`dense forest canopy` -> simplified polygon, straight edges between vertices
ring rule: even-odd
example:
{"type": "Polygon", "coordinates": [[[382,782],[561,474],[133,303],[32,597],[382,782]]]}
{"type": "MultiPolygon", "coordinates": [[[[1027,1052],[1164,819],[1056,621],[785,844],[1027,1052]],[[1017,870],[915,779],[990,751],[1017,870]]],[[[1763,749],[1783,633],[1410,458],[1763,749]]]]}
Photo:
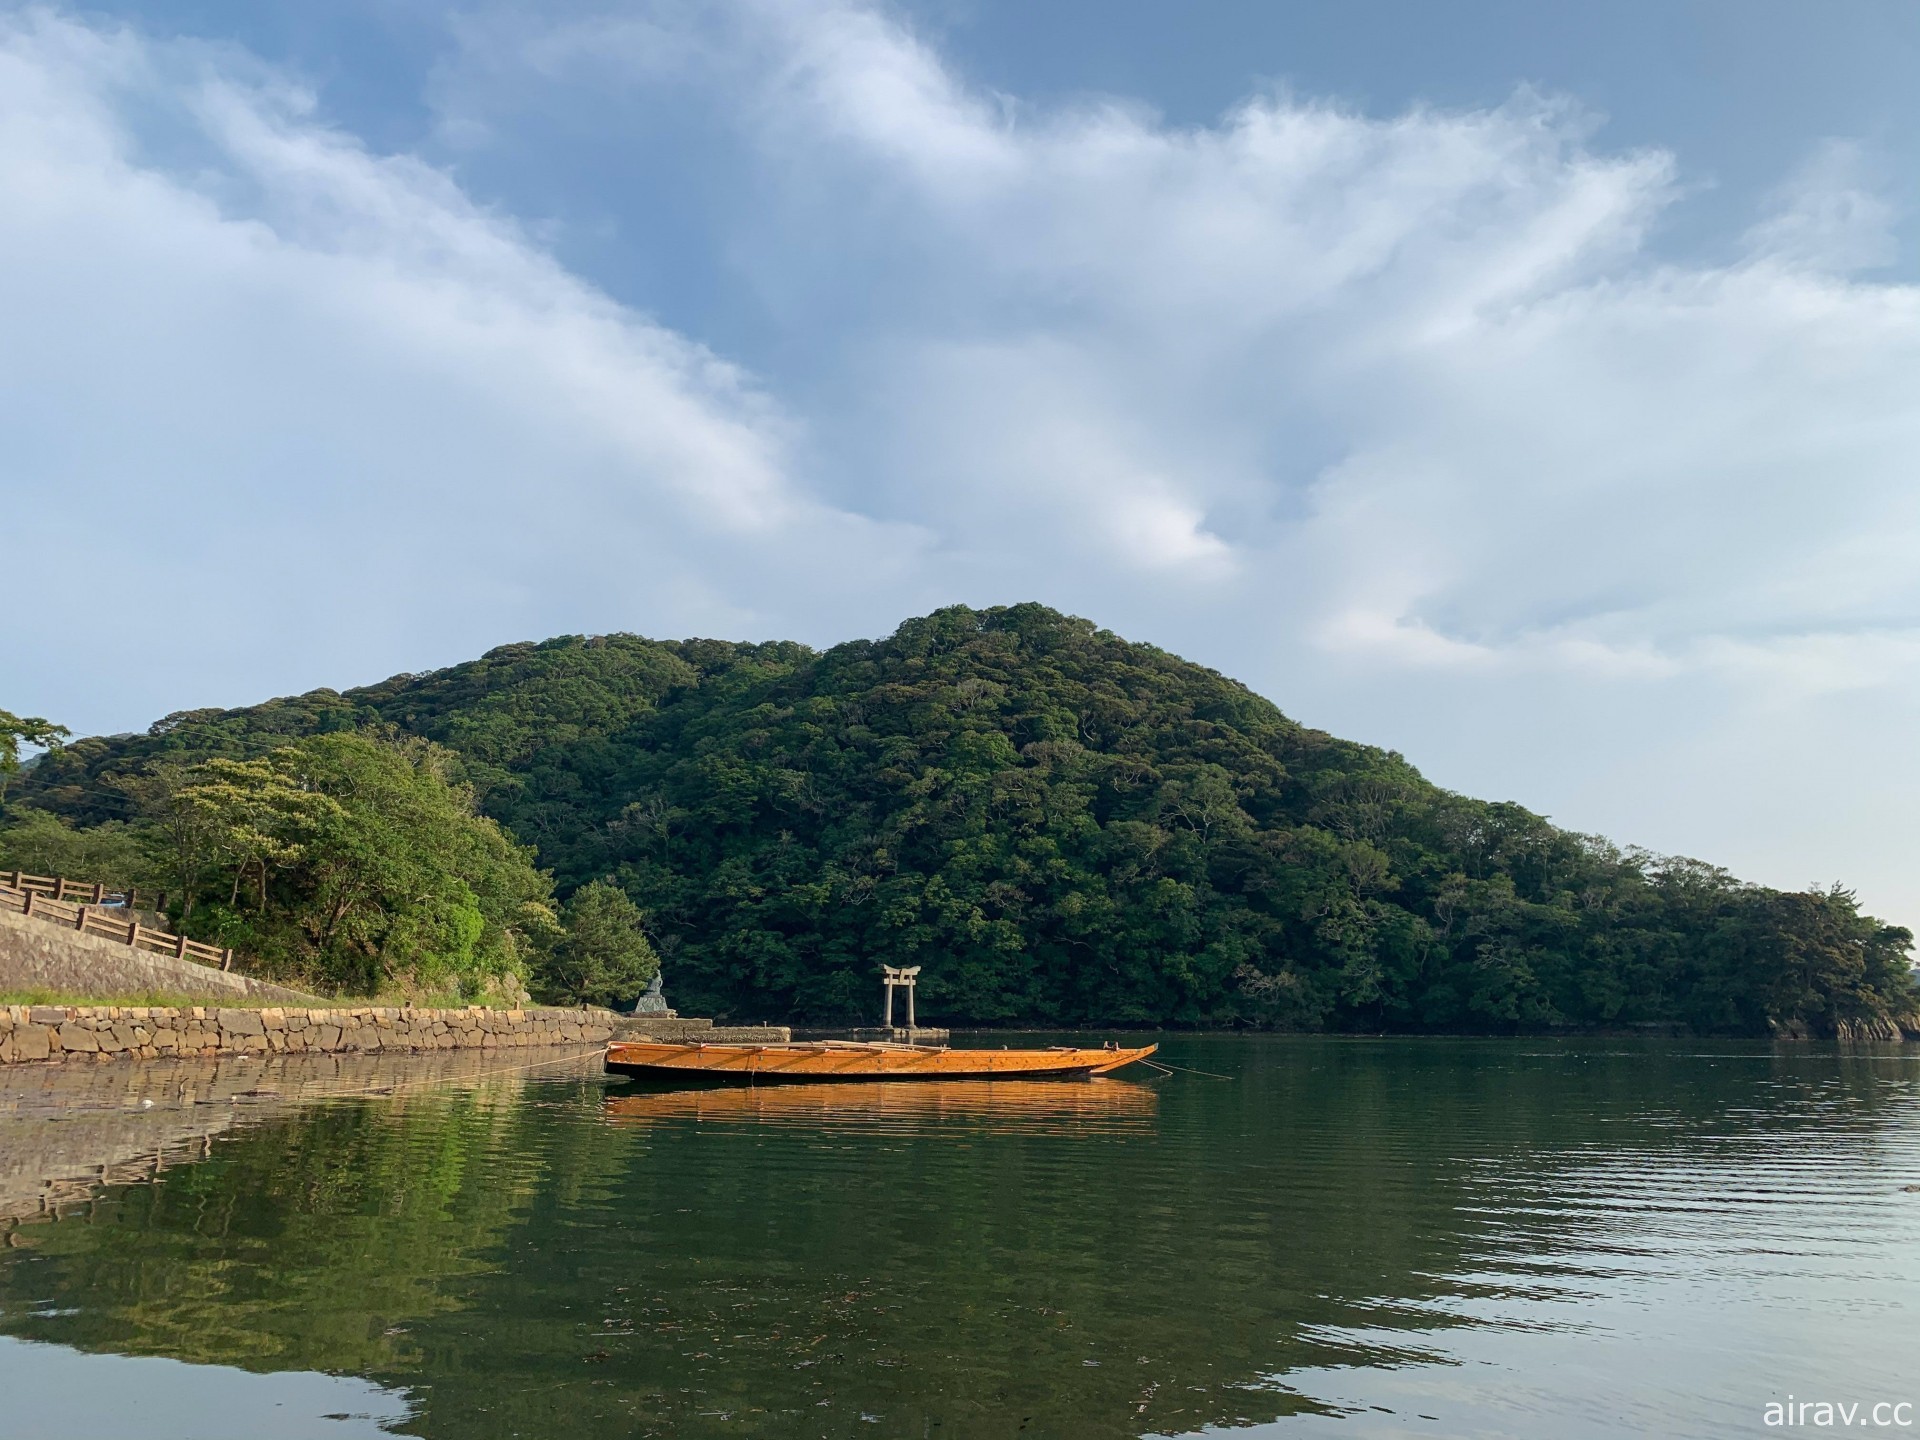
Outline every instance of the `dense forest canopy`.
{"type": "MultiPolygon", "coordinates": [[[[1476,801],[1433,787],[1399,756],[1306,729],[1233,680],[1034,604],[977,611],[957,606],[905,624],[890,638],[815,652],[799,645],[572,637],[500,648],[473,663],[342,693],[319,691],[244,710],[169,715],[145,735],[77,740],[18,776],[7,836],[58,821],[73,845],[153,826],[152,777],[258,763],[284,768],[321,737],[356,735],[375,748],[426,747],[473,814],[501,828],[489,865],[527,852],[570,904],[580,935],[511,918],[551,907],[538,884],[492,881],[501,899],[474,939],[556,990],[610,997],[662,964],[677,1005],[727,1018],[843,1022],[876,1018],[878,964],[921,964],[923,1012],[956,1024],[1253,1024],[1304,1029],[1491,1031],[1670,1025],[1717,1033],[1886,1033],[1917,1015],[1907,932],[1861,915],[1847,891],[1788,893],[1745,884],[1704,863],[1650,856],[1559,829],[1517,805],[1476,801]],[[634,940],[608,962],[586,935],[617,915],[634,940]]],[[[186,923],[235,925],[249,873],[271,893],[297,870],[228,846],[219,886],[186,923]]],[[[385,938],[366,937],[355,953],[392,965],[385,938]]]]}

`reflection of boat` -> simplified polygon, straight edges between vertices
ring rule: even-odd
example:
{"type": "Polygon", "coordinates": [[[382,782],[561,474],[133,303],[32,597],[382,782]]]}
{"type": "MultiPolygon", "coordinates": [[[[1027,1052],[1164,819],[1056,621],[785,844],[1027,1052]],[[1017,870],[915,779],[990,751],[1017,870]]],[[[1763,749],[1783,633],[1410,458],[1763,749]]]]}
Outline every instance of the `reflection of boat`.
{"type": "Polygon", "coordinates": [[[758,1045],[639,1042],[615,1042],[608,1047],[604,1066],[609,1072],[664,1079],[755,1084],[837,1081],[1076,1079],[1105,1074],[1154,1054],[1156,1044],[1133,1049],[1061,1047],[1033,1050],[956,1049],[900,1044],[823,1041],[758,1045]]]}
{"type": "Polygon", "coordinates": [[[1010,1125],[1025,1130],[1070,1125],[1076,1133],[1117,1126],[1125,1129],[1153,1120],[1158,1097],[1150,1087],[1105,1079],[1072,1085],[1030,1080],[960,1080],[938,1085],[854,1084],[656,1088],[609,1095],[603,1104],[606,1116],[625,1122],[693,1121],[703,1123],[737,1122],[810,1126],[875,1125],[884,1129],[913,1130],[926,1123],[958,1122],[998,1129],[1010,1125]]]}

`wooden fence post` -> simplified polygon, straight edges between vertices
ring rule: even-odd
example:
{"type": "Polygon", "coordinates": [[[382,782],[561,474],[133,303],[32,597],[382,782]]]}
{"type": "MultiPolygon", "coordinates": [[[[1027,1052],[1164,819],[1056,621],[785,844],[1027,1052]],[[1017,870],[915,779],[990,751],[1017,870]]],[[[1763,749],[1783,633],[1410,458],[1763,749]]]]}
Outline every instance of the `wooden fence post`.
{"type": "Polygon", "coordinates": [[[67,897],[66,892],[67,883],[64,877],[56,877],[55,884],[55,893],[52,898],[59,902],[65,903],[67,897]]]}
{"type": "Polygon", "coordinates": [[[94,882],[93,887],[92,903],[97,905],[103,902],[105,897],[105,891],[103,882],[94,882]]]}
{"type": "Polygon", "coordinates": [[[222,960],[221,967],[222,971],[231,971],[234,951],[229,947],[222,950],[222,960]]]}
{"type": "Polygon", "coordinates": [[[75,927],[76,931],[84,932],[87,915],[87,905],[82,901],[76,905],[76,916],[75,927]]]}
{"type": "Polygon", "coordinates": [[[175,935],[174,958],[184,959],[186,955],[187,937],[183,934],[175,935]]]}
{"type": "Polygon", "coordinates": [[[21,878],[22,872],[17,869],[10,875],[9,888],[17,890],[21,888],[21,878]]]}
{"type": "Polygon", "coordinates": [[[34,905],[35,895],[33,891],[29,890],[25,892],[23,915],[30,917],[34,914],[34,905]]]}
{"type": "Polygon", "coordinates": [[[138,941],[140,926],[136,920],[131,919],[127,922],[128,926],[126,944],[130,947],[136,946],[138,941]]]}

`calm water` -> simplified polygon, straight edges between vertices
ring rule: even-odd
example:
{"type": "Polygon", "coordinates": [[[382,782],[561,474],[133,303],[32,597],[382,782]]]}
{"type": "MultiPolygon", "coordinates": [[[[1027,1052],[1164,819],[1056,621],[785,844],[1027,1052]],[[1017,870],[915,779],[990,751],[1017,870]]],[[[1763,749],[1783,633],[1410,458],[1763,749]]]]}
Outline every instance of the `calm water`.
{"type": "Polygon", "coordinates": [[[1164,1059],[1221,1075],[1073,1084],[642,1093],[568,1065],[534,1077],[392,1067],[373,1079],[259,1064],[209,1073],[118,1067],[1,1076],[0,1213],[24,1216],[0,1251],[0,1434],[37,1435],[498,1437],[769,1436],[1124,1437],[1250,1426],[1271,1435],[1763,1435],[1769,1401],[1920,1402],[1920,1056],[1889,1050],[1686,1044],[1171,1038],[1164,1059]],[[372,1082],[389,1094],[328,1095],[372,1082]]]}

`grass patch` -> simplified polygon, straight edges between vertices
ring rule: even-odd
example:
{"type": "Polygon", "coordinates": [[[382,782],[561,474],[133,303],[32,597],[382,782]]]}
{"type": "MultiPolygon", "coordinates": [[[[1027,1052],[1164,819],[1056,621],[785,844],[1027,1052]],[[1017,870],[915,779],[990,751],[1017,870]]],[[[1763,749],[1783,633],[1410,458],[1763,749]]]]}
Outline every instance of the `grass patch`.
{"type": "Polygon", "coordinates": [[[518,1007],[492,996],[470,1001],[452,993],[441,996],[405,995],[317,997],[311,1004],[252,995],[194,996],[157,991],[104,994],[88,994],[40,988],[0,989],[0,1005],[117,1006],[171,1007],[212,1006],[227,1008],[362,1008],[366,1007],[463,1009],[476,1005],[501,1011],[518,1007]]]}
{"type": "Polygon", "coordinates": [[[39,988],[0,990],[0,1005],[120,1006],[174,1007],[215,1006],[230,1008],[264,1008],[292,1004],[254,995],[212,996],[193,996],[164,992],[128,992],[103,995],[79,993],[39,988]]]}
{"type": "Polygon", "coordinates": [[[17,1005],[102,1006],[114,1005],[179,1007],[216,1005],[232,1007],[262,1008],[275,1002],[252,996],[212,997],[160,992],[130,992],[101,995],[37,988],[0,990],[0,1004],[17,1005]]]}

